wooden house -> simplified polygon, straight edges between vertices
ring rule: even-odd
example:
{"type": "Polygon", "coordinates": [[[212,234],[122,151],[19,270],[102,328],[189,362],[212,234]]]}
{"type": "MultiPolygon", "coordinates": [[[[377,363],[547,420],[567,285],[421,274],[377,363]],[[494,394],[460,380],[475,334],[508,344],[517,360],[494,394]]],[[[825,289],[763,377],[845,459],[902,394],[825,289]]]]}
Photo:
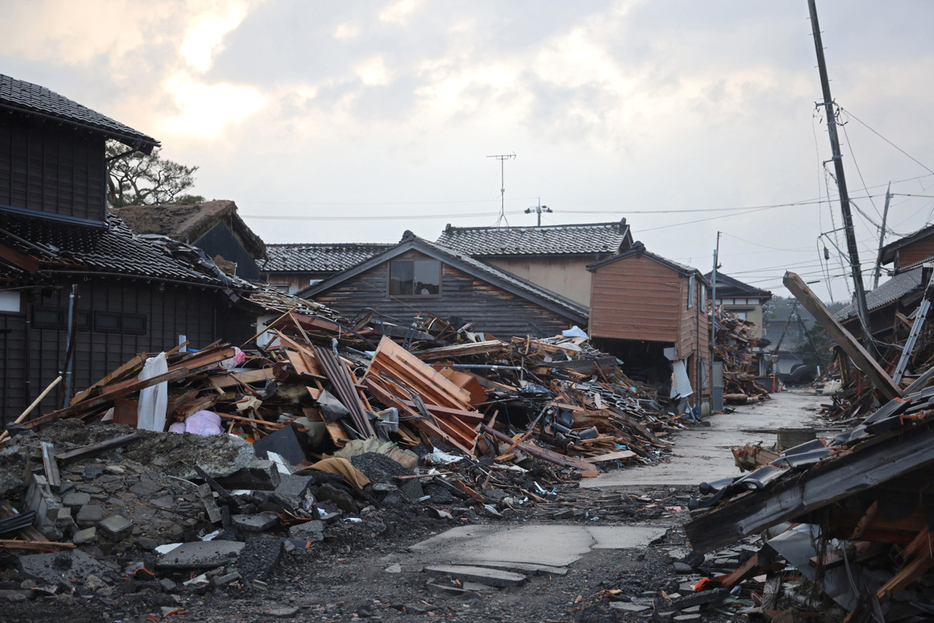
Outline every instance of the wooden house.
{"type": "Polygon", "coordinates": [[[202,249],[228,274],[252,281],[260,280],[259,262],[266,259],[266,247],[261,238],[250,229],[238,214],[236,203],[228,200],[217,200],[196,204],[131,206],[110,209],[137,234],[158,234],[202,249]]]}
{"type": "Polygon", "coordinates": [[[449,224],[437,241],[440,245],[456,250],[585,306],[590,306],[591,284],[591,273],[587,271],[587,266],[604,258],[624,252],[632,245],[632,236],[625,218],[618,222],[527,227],[454,227],[449,224]]]}
{"type": "Polygon", "coordinates": [[[120,141],[130,150],[149,152],[159,144],[156,140],[40,86],[0,75],[0,226],[0,418],[6,423],[14,419],[60,374],[65,381],[43,401],[35,413],[48,412],[74,392],[94,382],[137,353],[167,350],[187,339],[196,348],[220,339],[252,336],[255,316],[232,309],[236,286],[205,257],[183,258],[195,250],[173,253],[164,246],[136,237],[120,220],[107,212],[106,138],[120,141]]]}
{"type": "Polygon", "coordinates": [[[281,290],[293,294],[348,269],[393,246],[389,243],[301,243],[297,244],[267,244],[267,258],[261,265],[262,280],[281,290]]]}
{"type": "MultiPolygon", "coordinates": [[[[716,305],[744,320],[751,322],[756,326],[750,337],[765,337],[763,330],[763,305],[772,298],[772,293],[744,283],[725,274],[718,272],[716,276],[716,305]]],[[[709,283],[712,278],[712,272],[708,272],[705,276],[709,283]]]]}
{"type": "MultiPolygon", "coordinates": [[[[629,374],[653,383],[666,384],[673,370],[685,369],[694,396],[709,396],[707,377],[710,355],[710,329],[708,308],[709,283],[697,269],[682,265],[647,251],[642,243],[638,242],[628,251],[587,266],[592,275],[591,306],[589,320],[589,334],[597,347],[620,358],[629,374]]],[[[683,389],[680,395],[687,396],[687,390],[683,389]]]]}
{"type": "Polygon", "coordinates": [[[399,243],[336,275],[301,291],[299,295],[325,305],[348,317],[368,313],[374,314],[373,321],[378,326],[382,320],[404,327],[410,325],[417,317],[427,321],[429,313],[459,325],[472,323],[472,331],[488,333],[505,340],[513,336],[535,335],[549,336],[575,325],[586,326],[588,309],[582,305],[459,252],[420,238],[407,231],[399,243]]]}

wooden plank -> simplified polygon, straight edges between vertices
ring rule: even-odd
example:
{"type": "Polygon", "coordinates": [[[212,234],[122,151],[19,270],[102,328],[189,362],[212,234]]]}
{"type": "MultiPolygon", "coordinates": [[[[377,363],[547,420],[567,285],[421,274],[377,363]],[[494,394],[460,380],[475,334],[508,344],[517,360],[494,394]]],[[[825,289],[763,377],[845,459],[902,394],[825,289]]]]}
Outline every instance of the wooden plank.
{"type": "Polygon", "coordinates": [[[185,368],[179,368],[143,381],[137,381],[129,385],[123,385],[120,389],[109,391],[96,397],[58,411],[54,411],[25,423],[24,427],[31,428],[65,417],[72,416],[79,413],[88,412],[122,397],[163,382],[171,382],[187,376],[190,372],[185,368]]]}
{"type": "Polygon", "coordinates": [[[876,591],[876,597],[881,600],[898,593],[934,566],[934,558],[932,558],[930,550],[926,551],[922,551],[922,555],[904,567],[876,591]]]}
{"type": "Polygon", "coordinates": [[[221,419],[226,419],[241,422],[257,424],[269,427],[275,429],[283,428],[286,424],[251,418],[223,413],[218,413],[221,419]]]}
{"type": "Polygon", "coordinates": [[[211,383],[216,387],[223,389],[234,386],[238,386],[241,383],[254,383],[262,381],[264,382],[273,376],[272,368],[263,368],[265,369],[252,370],[236,373],[230,373],[226,375],[211,376],[211,383]]]}
{"type": "Polygon", "coordinates": [[[389,337],[383,337],[372,361],[376,362],[382,354],[402,363],[406,369],[417,375],[425,377],[441,391],[449,395],[461,403],[467,405],[470,398],[469,392],[457,386],[431,367],[427,365],[415,356],[396,344],[389,337]]]}
{"type": "Polygon", "coordinates": [[[54,447],[50,442],[41,442],[43,466],[49,485],[57,488],[61,483],[54,447]]]}
{"type": "Polygon", "coordinates": [[[470,355],[495,353],[502,352],[508,345],[498,340],[490,340],[482,342],[461,344],[417,351],[412,354],[422,361],[434,361],[446,358],[453,358],[470,355]]]}
{"type": "Polygon", "coordinates": [[[137,354],[137,355],[114,370],[109,374],[92,385],[88,388],[79,392],[70,400],[69,404],[74,405],[86,399],[91,394],[93,390],[108,384],[112,381],[123,376],[136,368],[140,368],[145,362],[147,358],[146,352],[137,354]]]}
{"type": "Polygon", "coordinates": [[[810,313],[869,379],[878,390],[889,400],[902,397],[902,391],[899,387],[859,343],[835,318],[799,276],[794,273],[786,272],[784,277],[783,283],[810,313]]]}
{"type": "Polygon", "coordinates": [[[57,551],[63,549],[72,549],[76,547],[73,543],[68,543],[45,541],[25,541],[5,539],[0,539],[0,549],[12,549],[34,551],[57,551]]]}
{"type": "MultiPolygon", "coordinates": [[[[168,366],[168,373],[183,369],[187,371],[193,370],[231,358],[235,355],[235,351],[233,347],[222,349],[196,353],[175,364],[168,366]]],[[[136,377],[108,385],[106,390],[102,393],[111,393],[131,385],[138,381],[136,377]]]]}
{"type": "MultiPolygon", "coordinates": [[[[522,442],[518,442],[517,447],[522,451],[531,455],[564,467],[575,468],[580,470],[582,475],[586,477],[596,477],[599,473],[594,469],[594,465],[584,460],[577,458],[559,454],[550,450],[522,442]]],[[[501,432],[481,424],[482,431],[506,443],[512,443],[513,439],[501,432]]]]}
{"type": "Polygon", "coordinates": [[[141,436],[138,432],[129,434],[75,449],[60,454],[56,457],[63,465],[70,462],[97,455],[110,450],[128,445],[141,438],[141,436]]]}
{"type": "Polygon", "coordinates": [[[590,456],[585,459],[589,462],[594,463],[613,460],[621,460],[631,458],[638,456],[636,453],[628,450],[618,451],[596,456],[590,456]]]}

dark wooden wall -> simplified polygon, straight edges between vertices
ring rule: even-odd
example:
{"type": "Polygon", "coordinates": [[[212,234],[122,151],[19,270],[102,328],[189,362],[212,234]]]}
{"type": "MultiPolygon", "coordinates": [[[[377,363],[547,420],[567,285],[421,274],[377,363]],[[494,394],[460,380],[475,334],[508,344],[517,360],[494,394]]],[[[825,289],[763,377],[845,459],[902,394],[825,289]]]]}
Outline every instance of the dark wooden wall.
{"type": "Polygon", "coordinates": [[[260,277],[260,271],[255,261],[234,236],[226,224],[219,221],[193,244],[203,250],[212,260],[217,254],[226,260],[237,264],[236,275],[244,279],[258,281],[260,277]]]}
{"type": "MultiPolygon", "coordinates": [[[[414,297],[392,298],[387,295],[388,263],[384,263],[313,296],[315,301],[326,305],[351,318],[366,308],[378,308],[379,312],[409,323],[418,312],[430,312],[442,318],[458,317],[476,324],[474,330],[490,333],[502,339],[531,333],[529,322],[533,323],[548,335],[554,335],[574,324],[568,319],[447,265],[443,265],[441,295],[432,297],[414,297]]],[[[424,257],[411,252],[404,257],[424,257]]]]}
{"type": "MultiPolygon", "coordinates": [[[[176,346],[179,335],[186,335],[192,348],[201,348],[220,338],[238,344],[252,335],[251,317],[224,304],[224,295],[218,291],[187,287],[101,279],[79,282],[78,312],[90,312],[89,325],[78,330],[75,354],[73,389],[82,390],[140,352],[155,354],[176,346]],[[145,330],[140,334],[124,330],[100,331],[95,328],[93,314],[104,311],[145,316],[145,330]]],[[[58,376],[67,348],[67,316],[71,284],[63,284],[48,297],[36,297],[25,303],[25,313],[0,313],[0,347],[6,355],[0,365],[0,403],[2,410],[0,417],[4,422],[11,421],[58,376]],[[41,326],[35,323],[36,308],[60,311],[61,327],[41,326]]],[[[32,415],[44,413],[54,409],[57,391],[53,391],[32,415]]]]}
{"type": "Polygon", "coordinates": [[[930,235],[906,246],[900,249],[896,253],[896,257],[893,268],[898,269],[923,261],[934,256],[934,235],[930,235]]]}
{"type": "Polygon", "coordinates": [[[105,149],[103,136],[5,113],[0,119],[0,207],[36,211],[49,215],[105,223],[106,184],[105,149]]]}

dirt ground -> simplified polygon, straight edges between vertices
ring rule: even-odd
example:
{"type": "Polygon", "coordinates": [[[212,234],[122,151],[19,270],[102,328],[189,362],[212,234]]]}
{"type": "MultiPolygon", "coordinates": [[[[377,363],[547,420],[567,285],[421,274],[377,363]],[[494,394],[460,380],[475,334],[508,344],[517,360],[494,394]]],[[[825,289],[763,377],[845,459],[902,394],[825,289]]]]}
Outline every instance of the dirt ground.
{"type": "MultiPolygon", "coordinates": [[[[215,622],[306,621],[349,621],[362,618],[390,621],[434,621],[442,618],[469,621],[550,621],[587,622],[651,620],[654,611],[665,611],[668,597],[691,594],[687,584],[702,577],[693,571],[680,572],[674,563],[690,552],[681,527],[688,517],[687,505],[698,483],[623,485],[624,477],[611,488],[585,488],[575,481],[559,485],[555,501],[526,507],[502,518],[468,515],[438,520],[424,507],[378,509],[367,514],[360,523],[343,522],[328,531],[323,541],[284,553],[274,574],[262,585],[238,582],[221,589],[198,588],[168,593],[154,585],[128,580],[107,596],[81,589],[74,595],[51,596],[30,601],[11,601],[0,607],[0,620],[14,622],[61,620],[78,622],[179,620],[215,622]],[[663,537],[637,550],[593,550],[569,566],[567,575],[531,575],[523,585],[501,589],[461,586],[449,579],[436,579],[416,568],[391,568],[391,561],[419,542],[458,525],[507,523],[554,525],[594,524],[654,526],[664,528],[663,537]]],[[[781,396],[767,407],[745,407],[723,420],[725,428],[747,430],[746,435],[732,436],[746,442],[775,442],[773,427],[748,427],[757,409],[785,415],[780,422],[805,422],[807,418],[790,419],[789,413],[811,415],[819,397],[785,399],[781,396]]],[[[728,573],[743,559],[743,546],[754,552],[753,539],[724,553],[708,554],[701,573],[728,573]]],[[[698,620],[721,622],[748,620],[727,606],[704,611],[698,620]]],[[[710,431],[703,427],[683,432],[675,442],[688,446],[710,431]]],[[[0,592],[29,582],[8,571],[0,577],[0,592]]],[[[231,569],[220,568],[211,574],[220,576],[231,569]]],[[[133,563],[131,552],[120,560],[133,563]]],[[[704,480],[704,471],[694,471],[704,480]]]]}

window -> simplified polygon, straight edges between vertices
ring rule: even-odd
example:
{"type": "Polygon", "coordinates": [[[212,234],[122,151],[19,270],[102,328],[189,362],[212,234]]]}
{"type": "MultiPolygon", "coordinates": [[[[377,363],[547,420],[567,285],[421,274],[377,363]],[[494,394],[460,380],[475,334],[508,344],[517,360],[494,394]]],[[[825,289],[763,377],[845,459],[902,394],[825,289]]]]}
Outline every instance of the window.
{"type": "Polygon", "coordinates": [[[689,287],[687,304],[687,308],[689,309],[693,308],[695,295],[695,278],[692,274],[689,279],[689,287]]]}
{"type": "Polygon", "coordinates": [[[706,313],[707,309],[707,302],[706,304],[707,296],[707,290],[705,286],[702,290],[701,299],[701,311],[706,313]]]}
{"type": "Polygon", "coordinates": [[[137,334],[144,334],[146,331],[146,319],[145,315],[137,314],[122,314],[114,312],[105,312],[99,311],[94,313],[94,330],[101,332],[119,332],[137,334]]]}
{"type": "Polygon", "coordinates": [[[411,260],[394,260],[390,262],[389,289],[389,295],[406,296],[432,296],[440,294],[441,262],[431,259],[415,259],[411,260]]]}
{"type": "Polygon", "coordinates": [[[12,312],[16,313],[20,312],[20,292],[16,291],[0,291],[0,312],[12,312]]]}
{"type": "Polygon", "coordinates": [[[63,317],[62,310],[57,307],[33,307],[33,325],[38,328],[60,328],[63,324],[63,317]]]}

